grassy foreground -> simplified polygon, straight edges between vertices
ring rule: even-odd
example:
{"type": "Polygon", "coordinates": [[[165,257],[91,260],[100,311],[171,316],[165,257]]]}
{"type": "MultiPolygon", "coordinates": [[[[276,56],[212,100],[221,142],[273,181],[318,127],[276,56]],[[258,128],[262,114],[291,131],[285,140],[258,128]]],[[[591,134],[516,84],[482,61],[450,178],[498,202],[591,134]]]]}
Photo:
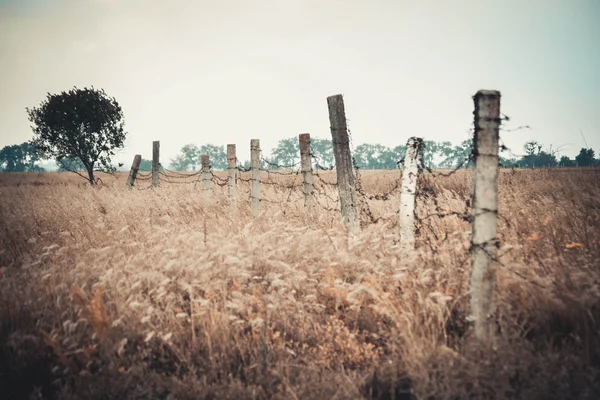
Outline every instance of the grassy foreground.
{"type": "MultiPolygon", "coordinates": [[[[103,186],[93,190],[68,174],[0,174],[0,399],[586,399],[600,399],[600,170],[503,170],[500,177],[499,232],[501,263],[498,267],[497,312],[498,340],[495,348],[477,349],[468,345],[468,308],[470,224],[455,214],[442,218],[438,214],[465,213],[470,193],[470,173],[462,170],[448,177],[425,175],[418,201],[418,252],[410,257],[399,250],[396,214],[399,204],[398,191],[388,201],[374,200],[368,202],[375,224],[365,217],[361,235],[349,242],[329,196],[318,195],[319,205],[312,218],[305,215],[301,195],[278,185],[263,185],[262,217],[254,220],[250,217],[247,189],[241,183],[237,208],[225,203],[225,189],[217,188],[212,203],[204,202],[200,184],[166,184],[155,190],[126,190],[124,176],[103,178],[103,186]]],[[[399,172],[366,172],[362,176],[364,191],[374,194],[394,188],[399,172]]],[[[270,177],[289,185],[292,177],[270,177]]],[[[324,185],[320,192],[336,193],[324,185]]]]}

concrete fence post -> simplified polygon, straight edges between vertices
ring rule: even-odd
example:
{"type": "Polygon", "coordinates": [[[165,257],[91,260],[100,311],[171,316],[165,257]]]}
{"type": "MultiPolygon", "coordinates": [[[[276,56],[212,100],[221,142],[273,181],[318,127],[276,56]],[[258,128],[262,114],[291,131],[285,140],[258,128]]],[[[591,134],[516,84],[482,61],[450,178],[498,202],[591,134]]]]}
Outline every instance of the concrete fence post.
{"type": "Polygon", "coordinates": [[[156,187],[159,185],[159,181],[160,155],[159,156],[160,150],[160,142],[158,141],[153,141],[152,164],[152,186],[156,187]]]}
{"type": "Polygon", "coordinates": [[[201,155],[201,160],[202,176],[204,196],[206,200],[210,200],[212,196],[211,190],[212,188],[212,177],[211,170],[210,159],[208,155],[201,155]]]}
{"type": "Polygon", "coordinates": [[[136,179],[139,168],[141,161],[141,155],[138,154],[134,156],[134,158],[133,163],[132,163],[130,171],[127,182],[127,186],[132,187],[134,186],[135,179],[136,179]]]}
{"type": "Polygon", "coordinates": [[[236,144],[228,144],[227,147],[228,169],[228,194],[229,200],[232,205],[236,203],[237,199],[237,186],[237,165],[236,144]]]}
{"type": "Polygon", "coordinates": [[[494,293],[496,285],[495,268],[495,260],[497,252],[497,227],[499,144],[500,110],[500,91],[480,90],[474,95],[474,159],[472,213],[473,217],[472,230],[472,267],[470,287],[470,304],[471,314],[474,324],[474,336],[481,341],[488,342],[494,339],[495,333],[493,314],[494,293]]]}
{"type": "Polygon", "coordinates": [[[313,175],[312,167],[310,133],[299,134],[299,141],[301,164],[301,169],[303,180],[303,185],[305,201],[305,210],[310,211],[314,204],[314,198],[313,175]]]}
{"type": "Polygon", "coordinates": [[[251,171],[251,203],[252,215],[256,217],[260,214],[260,210],[261,192],[260,194],[261,187],[260,174],[261,176],[260,165],[260,139],[251,139],[251,166],[250,164],[251,171]]]}
{"type": "Polygon", "coordinates": [[[410,250],[415,248],[415,233],[416,229],[415,220],[415,201],[418,179],[420,172],[419,162],[423,148],[423,138],[412,137],[408,139],[402,178],[399,216],[400,236],[401,247],[406,250],[410,250]]]}
{"type": "Polygon", "coordinates": [[[332,137],[333,147],[336,165],[337,183],[339,192],[341,213],[343,220],[350,232],[358,232],[360,228],[357,211],[357,196],[351,155],[350,151],[349,140],[344,104],[342,95],[334,95],[327,98],[329,112],[330,126],[332,137]]]}

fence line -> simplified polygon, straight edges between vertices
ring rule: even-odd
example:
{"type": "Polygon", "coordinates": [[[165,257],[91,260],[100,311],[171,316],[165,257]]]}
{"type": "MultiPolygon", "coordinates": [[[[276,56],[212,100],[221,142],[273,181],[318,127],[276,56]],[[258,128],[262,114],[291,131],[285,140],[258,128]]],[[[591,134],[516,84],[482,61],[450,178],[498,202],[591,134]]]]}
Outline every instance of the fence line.
{"type": "MultiPolygon", "coordinates": [[[[235,144],[227,144],[227,178],[221,178],[213,173],[208,155],[202,155],[202,171],[190,175],[167,170],[159,171],[159,142],[153,142],[152,174],[139,174],[141,154],[134,157],[127,184],[130,188],[138,180],[144,181],[152,179],[152,185],[146,189],[158,187],[159,174],[164,182],[197,184],[202,179],[203,191],[209,196],[215,184],[224,190],[231,206],[237,203],[239,183],[249,184],[241,188],[248,193],[252,216],[260,215],[262,202],[277,204],[291,203],[304,199],[304,210],[319,209],[338,213],[350,233],[358,232],[365,219],[371,223],[390,222],[399,224],[399,242],[402,249],[411,250],[428,244],[425,235],[417,235],[417,221],[421,229],[429,218],[457,217],[471,224],[472,234],[469,256],[472,264],[470,288],[470,316],[475,339],[483,341],[493,340],[495,331],[494,318],[495,265],[499,263],[497,252],[500,245],[497,239],[498,205],[499,133],[502,120],[500,112],[500,91],[480,90],[474,96],[474,122],[472,151],[457,163],[457,167],[446,172],[432,171],[424,162],[424,140],[413,136],[407,141],[405,157],[397,162],[401,170],[381,174],[398,174],[394,186],[382,193],[366,193],[363,187],[361,173],[351,154],[351,136],[347,123],[343,97],[339,95],[329,96],[327,100],[335,164],[335,179],[324,172],[333,168],[322,168],[322,160],[312,153],[310,133],[299,134],[300,162],[292,165],[278,165],[261,156],[260,139],[252,139],[250,145],[250,168],[245,168],[237,158],[235,144]],[[448,177],[473,161],[473,192],[470,200],[465,200],[465,211],[449,211],[441,209],[433,186],[427,184],[433,178],[448,177]],[[389,201],[397,191],[401,200],[391,218],[372,215],[368,201],[389,201]],[[261,184],[269,185],[284,199],[279,201],[261,197],[261,184]],[[434,212],[416,219],[417,205],[420,201],[433,203],[434,212]],[[261,163],[280,170],[261,169],[261,163]]],[[[440,239],[431,225],[431,236],[440,239]]]]}

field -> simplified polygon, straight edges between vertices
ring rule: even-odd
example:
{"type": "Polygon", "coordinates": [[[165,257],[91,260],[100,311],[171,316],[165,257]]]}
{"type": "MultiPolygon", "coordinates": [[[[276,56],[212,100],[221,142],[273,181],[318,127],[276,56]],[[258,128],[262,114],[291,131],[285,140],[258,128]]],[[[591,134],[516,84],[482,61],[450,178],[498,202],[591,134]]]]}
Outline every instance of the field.
{"type": "MultiPolygon", "coordinates": [[[[419,183],[417,253],[409,255],[399,251],[397,216],[399,201],[397,189],[388,200],[369,200],[360,235],[349,241],[335,208],[335,189],[322,184],[316,213],[306,215],[300,194],[286,188],[295,177],[271,176],[272,184],[263,184],[262,216],[251,218],[247,192],[241,183],[237,207],[227,205],[224,188],[216,187],[212,201],[204,201],[201,185],[164,183],[159,189],[142,190],[125,188],[126,175],[104,178],[101,188],[88,188],[76,175],[61,173],[0,174],[0,398],[5,399],[588,399],[600,399],[600,169],[563,169],[559,170],[502,170],[499,181],[499,252],[496,301],[497,343],[492,349],[469,346],[468,313],[470,266],[470,171],[425,174],[419,183]]],[[[377,195],[396,187],[399,171],[364,171],[361,179],[364,192],[377,195]]],[[[334,172],[324,172],[322,180],[334,181],[334,172]]]]}

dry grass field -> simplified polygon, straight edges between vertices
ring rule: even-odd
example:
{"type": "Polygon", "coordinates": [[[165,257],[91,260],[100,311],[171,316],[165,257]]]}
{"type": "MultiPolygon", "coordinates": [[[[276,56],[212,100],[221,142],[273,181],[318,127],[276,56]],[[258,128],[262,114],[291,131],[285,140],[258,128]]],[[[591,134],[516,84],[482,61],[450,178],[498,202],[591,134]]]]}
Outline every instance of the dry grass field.
{"type": "MultiPolygon", "coordinates": [[[[399,251],[396,213],[399,204],[398,191],[387,200],[367,201],[376,223],[365,217],[361,234],[349,242],[335,210],[336,204],[322,194],[315,215],[305,215],[301,195],[280,185],[291,183],[291,177],[271,177],[280,184],[263,184],[262,216],[251,218],[246,184],[240,184],[238,206],[230,207],[225,202],[225,188],[216,187],[213,200],[205,203],[200,185],[166,183],[156,190],[126,189],[126,175],[103,177],[102,187],[90,188],[72,174],[0,174],[0,399],[577,399],[600,399],[600,169],[566,169],[562,170],[503,170],[500,175],[498,288],[496,293],[498,338],[495,348],[477,349],[467,346],[470,224],[464,218],[470,193],[470,171],[460,171],[450,176],[425,174],[418,199],[418,251],[410,256],[399,251]]],[[[361,182],[366,193],[376,194],[392,189],[400,173],[365,171],[361,182]]],[[[324,187],[334,199],[335,189],[324,187]]],[[[325,179],[335,180],[332,171],[325,179]]]]}

